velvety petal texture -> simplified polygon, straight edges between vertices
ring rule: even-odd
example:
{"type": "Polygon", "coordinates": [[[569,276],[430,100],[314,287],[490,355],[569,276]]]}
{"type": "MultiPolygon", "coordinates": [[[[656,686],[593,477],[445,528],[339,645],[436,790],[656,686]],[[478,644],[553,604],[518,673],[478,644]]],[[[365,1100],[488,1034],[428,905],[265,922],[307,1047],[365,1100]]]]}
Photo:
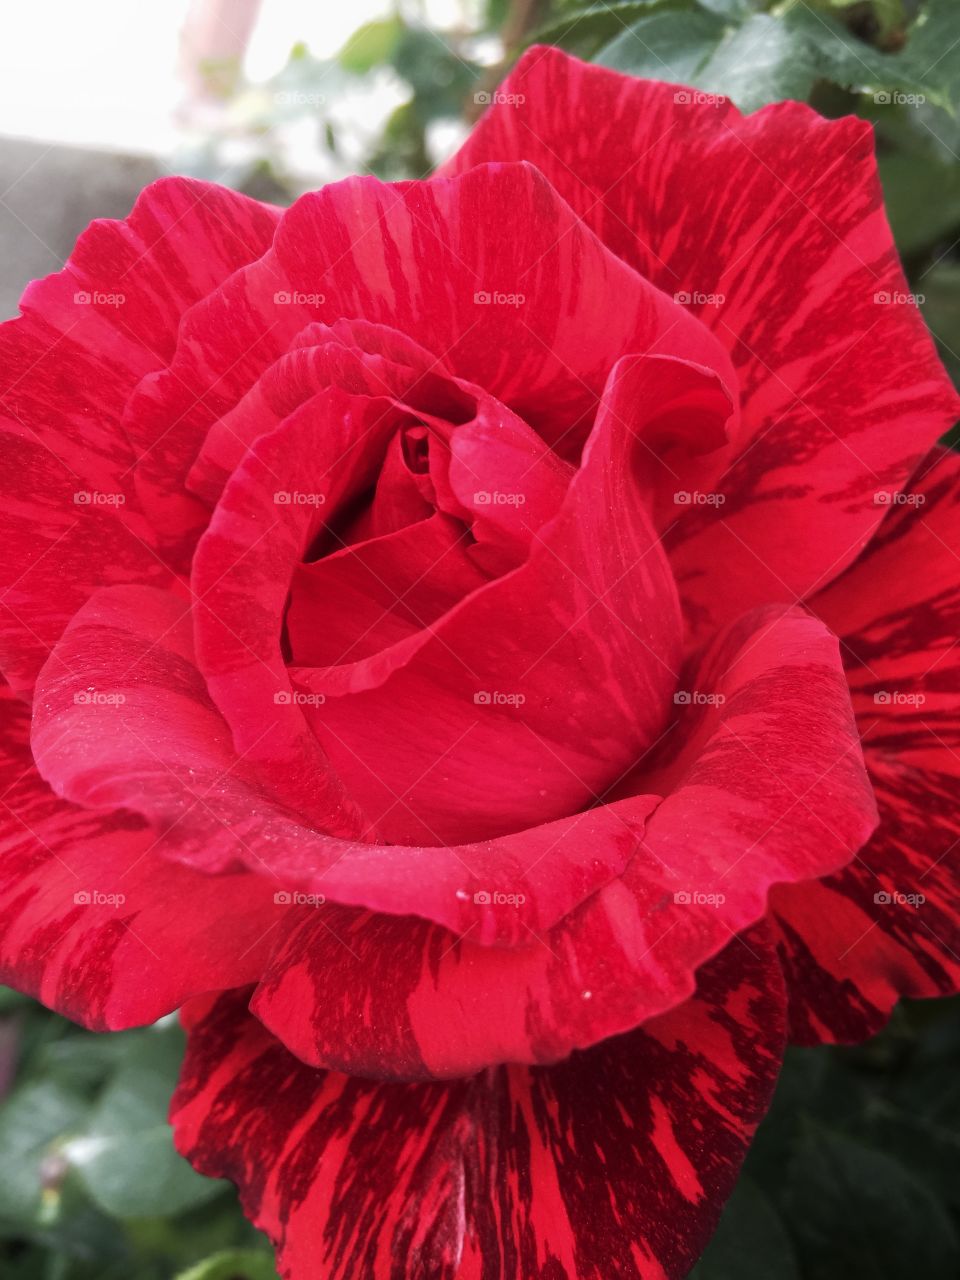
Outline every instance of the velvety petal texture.
{"type": "Polygon", "coordinates": [[[774,1086],[784,1035],[784,998],[776,957],[761,932],[735,941],[701,973],[696,996],[663,1018],[551,1068],[501,1067],[464,1080],[417,1085],[381,1084],[303,1066],[245,1012],[242,992],[188,1010],[190,1046],[172,1112],[178,1148],[203,1172],[236,1181],[248,1215],[277,1242],[281,1274],[288,1280],[322,1274],[332,1280],[361,1276],[441,1280],[493,1276],[509,1280],[661,1280],[684,1275],[704,1245],[774,1086]]]}

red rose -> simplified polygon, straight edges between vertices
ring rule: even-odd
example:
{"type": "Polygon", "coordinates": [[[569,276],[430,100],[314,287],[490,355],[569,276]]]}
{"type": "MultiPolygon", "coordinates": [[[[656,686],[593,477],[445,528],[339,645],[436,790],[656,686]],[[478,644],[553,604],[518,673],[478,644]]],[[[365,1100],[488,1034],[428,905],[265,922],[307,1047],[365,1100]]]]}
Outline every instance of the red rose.
{"type": "Polygon", "coordinates": [[[703,1246],[772,1089],[788,1025],[802,1042],[863,1037],[878,1027],[898,996],[952,991],[957,981],[956,871],[958,459],[931,449],[958,407],[901,274],[881,204],[868,126],[784,103],[753,115],[532,49],[443,177],[393,185],[351,178],[278,211],[216,187],[174,178],[149,187],[126,222],[93,224],[62,273],[29,287],[21,318],[3,327],[6,750],[2,977],[93,1028],[130,1027],[185,1004],[193,1037],[175,1108],[180,1146],[202,1170],[238,1181],[249,1213],[279,1241],[285,1277],[655,1277],[681,1275],[703,1246]]]}

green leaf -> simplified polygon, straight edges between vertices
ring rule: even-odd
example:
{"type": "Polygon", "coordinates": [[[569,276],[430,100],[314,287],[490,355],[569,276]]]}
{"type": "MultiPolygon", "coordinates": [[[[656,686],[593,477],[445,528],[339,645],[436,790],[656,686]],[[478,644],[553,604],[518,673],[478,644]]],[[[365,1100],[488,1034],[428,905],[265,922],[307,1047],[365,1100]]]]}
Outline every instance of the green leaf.
{"type": "MultiPolygon", "coordinates": [[[[960,388],[960,264],[943,261],[919,279],[916,287],[921,291],[925,300],[921,307],[926,321],[939,347],[941,356],[956,385],[960,388]]],[[[954,1088],[948,1095],[945,1090],[940,1097],[951,1097],[956,1105],[956,1064],[953,1068],[954,1088]]]]}
{"type": "Polygon", "coordinates": [[[361,75],[389,62],[406,28],[402,20],[395,16],[366,23],[357,29],[349,38],[336,57],[342,68],[352,73],[361,75]]]}
{"type": "Polygon", "coordinates": [[[59,1181],[62,1176],[58,1147],[71,1135],[83,1127],[89,1114],[89,1103],[72,1089],[49,1079],[24,1083],[8,1097],[0,1110],[0,1217],[23,1223],[39,1220],[43,1205],[43,1184],[45,1179],[59,1181]]]}
{"type": "Polygon", "coordinates": [[[174,1280],[277,1280],[277,1275],[272,1254],[251,1250],[229,1250],[214,1255],[180,1273],[174,1280]]]}
{"type": "Polygon", "coordinates": [[[601,50],[595,60],[600,65],[641,77],[699,85],[699,72],[716,48],[726,28],[722,20],[704,12],[663,12],[643,18],[601,50]]]}
{"type": "Polygon", "coordinates": [[[532,44],[548,44],[578,52],[585,56],[593,54],[602,46],[630,28],[632,24],[661,10],[683,10],[687,20],[694,20],[699,14],[690,10],[689,0],[634,0],[630,2],[565,9],[561,14],[531,34],[527,41],[532,44]]]}
{"type": "Polygon", "coordinates": [[[802,37],[791,17],[777,18],[769,15],[757,14],[748,19],[743,25],[727,34],[700,73],[696,85],[710,92],[728,95],[744,111],[748,112],[768,103],[785,99],[804,100],[821,73],[816,44],[802,37]]]}
{"type": "Polygon", "coordinates": [[[914,150],[897,152],[879,156],[879,165],[887,210],[900,253],[907,255],[934,244],[943,237],[956,238],[953,234],[960,225],[960,166],[948,165],[914,150]]]}
{"type": "Polygon", "coordinates": [[[166,1116],[181,1054],[180,1035],[174,1029],[147,1031],[129,1045],[123,1062],[100,1096],[84,1133],[65,1145],[64,1152],[96,1204],[115,1217],[130,1218],[175,1214],[191,1206],[207,1202],[223,1191],[225,1183],[200,1176],[175,1150],[166,1116]]]}
{"type": "Polygon", "coordinates": [[[952,1222],[942,1203],[917,1179],[887,1155],[818,1126],[808,1125],[806,1135],[789,1167],[783,1208],[797,1239],[805,1280],[901,1280],[910,1275],[928,1280],[955,1280],[960,1271],[960,1247],[952,1222]]]}
{"type": "Polygon", "coordinates": [[[790,1237],[774,1204],[748,1177],[741,1177],[725,1209],[717,1230],[700,1261],[691,1273],[689,1280],[800,1280],[800,1273],[790,1237]]]}
{"type": "Polygon", "coordinates": [[[643,18],[599,51],[595,61],[631,74],[688,83],[705,92],[729,95],[743,111],[752,111],[769,102],[807,98],[817,81],[828,81],[857,92],[871,93],[880,108],[914,107],[925,101],[953,110],[960,94],[960,7],[951,0],[932,0],[911,28],[905,49],[897,53],[884,53],[856,38],[836,20],[800,4],[775,14],[752,13],[744,22],[731,24],[714,14],[667,11],[643,18]]]}
{"type": "MultiPolygon", "coordinates": [[[[877,25],[879,35],[885,36],[903,26],[906,20],[906,14],[902,0],[868,0],[872,16],[877,25]]],[[[819,0],[819,5],[829,10],[842,12],[858,7],[862,9],[864,0],[819,0]]],[[[812,7],[818,7],[817,0],[813,1],[812,7]]]]}
{"type": "Polygon", "coordinates": [[[696,0],[701,8],[720,17],[736,20],[743,20],[751,16],[755,11],[756,6],[749,0],[696,0]]]}

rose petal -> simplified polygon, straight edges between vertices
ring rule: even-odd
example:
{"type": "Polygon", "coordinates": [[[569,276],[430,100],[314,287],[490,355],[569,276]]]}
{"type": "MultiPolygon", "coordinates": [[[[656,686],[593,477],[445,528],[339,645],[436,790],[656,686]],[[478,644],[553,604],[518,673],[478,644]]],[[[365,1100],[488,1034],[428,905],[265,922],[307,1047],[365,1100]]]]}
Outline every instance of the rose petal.
{"type": "Polygon", "coordinates": [[[4,619],[0,635],[0,662],[17,689],[27,689],[70,616],[98,584],[128,580],[163,582],[166,575],[151,547],[154,536],[139,509],[131,478],[135,457],[121,427],[124,405],[139,379],[169,358],[181,313],[259,250],[258,231],[275,216],[263,206],[233,192],[191,179],[160,179],[143,192],[126,221],[95,221],[81,236],[63,271],[28,286],[21,303],[22,317],[0,326],[0,419],[5,457],[2,527],[5,552],[0,570],[4,619]]]}
{"type": "Polygon", "coordinates": [[[801,598],[827,583],[853,561],[884,513],[873,497],[903,484],[922,454],[957,419],[958,403],[904,279],[885,216],[868,123],[852,118],[827,122],[801,103],[778,103],[745,118],[731,104],[589,66],[553,48],[529,49],[445,173],[462,173],[491,161],[526,160],[536,164],[567,202],[617,255],[670,295],[680,294],[729,351],[742,386],[743,452],[716,488],[724,503],[694,508],[672,535],[673,557],[689,620],[699,638],[743,610],[768,600],[801,598]],[[691,198],[691,174],[710,201],[691,198]],[[591,120],[589,138],[576,122],[591,120]]]}
{"type": "MultiPolygon", "coordinates": [[[[624,873],[518,952],[474,946],[475,932],[457,938],[442,930],[328,906],[288,931],[253,1000],[256,1015],[304,1061],[362,1074],[410,1079],[465,1074],[502,1061],[549,1062],[633,1027],[684,1000],[693,991],[694,971],[736,933],[764,916],[770,885],[827,873],[848,862],[868,838],[877,821],[872,793],[866,778],[835,639],[817,619],[799,611],[750,614],[721,638],[689,684],[691,699],[673,730],[684,749],[646,778],[646,785],[670,789],[647,823],[639,847],[624,873]]],[[[621,800],[591,813],[615,811],[621,800]]]]}
{"type": "Polygon", "coordinates": [[[736,383],[720,343],[687,310],[676,305],[606,250],[532,165],[494,163],[473,169],[456,178],[385,185],[372,178],[351,178],[302,197],[285,215],[275,241],[278,260],[298,291],[322,290],[324,301],[315,304],[316,319],[353,315],[397,328],[437,355],[458,375],[485,388],[565,452],[576,452],[614,361],[623,354],[656,352],[681,357],[715,370],[732,392],[736,383]],[[503,234],[504,210],[510,209],[512,233],[503,234]]]}
{"type": "MultiPolygon", "coordinates": [[[[37,773],[29,750],[29,710],[4,691],[0,698],[3,725],[0,741],[6,783],[0,817],[0,980],[35,996],[53,1009],[98,1031],[150,1023],[201,992],[248,983],[258,976],[275,941],[274,926],[287,915],[273,901],[274,885],[248,872],[211,878],[166,860],[157,854],[155,834],[131,812],[97,813],[78,808],[57,798],[37,773]]],[[[103,734],[114,707],[86,707],[103,734]]]]}
{"type": "MultiPolygon", "coordinates": [[[[533,539],[529,557],[519,568],[471,594],[437,622],[384,651],[333,670],[295,670],[293,680],[323,702],[287,707],[292,722],[309,723],[347,788],[385,841],[415,844],[459,843],[486,839],[576,812],[600,797],[659,735],[676,677],[680,622],[670,573],[648,515],[646,495],[631,473],[637,433],[659,410],[656,379],[641,379],[645,400],[630,422],[603,403],[580,468],[568,486],[559,512],[533,539]],[[571,671],[591,672],[591,688],[568,689],[571,671]]],[[[300,409],[251,451],[228,485],[194,558],[194,589],[207,607],[197,617],[198,654],[212,695],[232,727],[239,751],[250,748],[279,692],[290,689],[278,628],[296,564],[346,496],[365,489],[402,411],[333,391],[300,409]],[[275,491],[295,488],[327,495],[319,507],[275,502],[275,491]]],[[[554,504],[561,480],[538,454],[531,455],[528,485],[554,504]]],[[[644,364],[638,358],[625,362],[628,372],[644,364]]]]}
{"type": "Polygon", "coordinates": [[[773,1088],[785,1031],[782,982],[772,950],[755,936],[748,950],[737,941],[701,972],[697,994],[674,1012],[550,1069],[501,1068],[466,1080],[416,1085],[380,1084],[305,1067],[245,1013],[242,993],[191,1012],[189,1049],[172,1111],[178,1149],[204,1174],[229,1177],[238,1184],[246,1214],[278,1243],[281,1274],[288,1280],[307,1280],[321,1270],[330,1280],[365,1275],[464,1277],[490,1273],[504,1280],[534,1277],[657,1280],[684,1275],[709,1238],[773,1088]]]}
{"type": "MultiPolygon", "coordinates": [[[[285,807],[271,784],[284,773],[284,757],[272,755],[269,778],[234,748],[228,728],[210,701],[194,663],[189,616],[184,604],[168,593],[127,586],[97,593],[71,624],[40,676],[32,746],[40,769],[59,795],[91,808],[135,810],[158,827],[157,853],[217,875],[245,868],[262,873],[273,889],[285,890],[292,931],[303,918],[317,919],[316,895],[395,915],[418,915],[474,936],[482,945],[527,943],[622,871],[637,848],[657,797],[640,795],[489,842],[430,847],[388,846],[335,838],[338,828],[349,833],[357,817],[339,796],[336,779],[319,759],[298,758],[286,764],[291,790],[295,783],[325,820],[317,829],[306,825],[305,809],[285,807]],[[307,891],[314,898],[304,903],[292,891],[307,891]]],[[[277,722],[265,715],[260,730],[266,740],[277,722]]]]}
{"type": "Polygon", "coordinates": [[[292,663],[314,667],[336,666],[365,658],[432,625],[459,600],[488,581],[467,553],[467,533],[461,524],[447,516],[437,513],[389,536],[353,544],[318,561],[299,565],[294,574],[286,620],[287,635],[292,663]]]}
{"type": "Polygon", "coordinates": [[[861,561],[812,603],[840,634],[864,744],[864,753],[880,805],[881,827],[853,864],[825,881],[779,888],[772,896],[790,986],[793,1035],[804,1044],[827,1040],[858,1041],[878,1031],[899,996],[926,997],[955,993],[960,985],[960,826],[956,802],[960,764],[960,719],[958,713],[960,594],[960,457],[940,449],[924,461],[861,561]]]}

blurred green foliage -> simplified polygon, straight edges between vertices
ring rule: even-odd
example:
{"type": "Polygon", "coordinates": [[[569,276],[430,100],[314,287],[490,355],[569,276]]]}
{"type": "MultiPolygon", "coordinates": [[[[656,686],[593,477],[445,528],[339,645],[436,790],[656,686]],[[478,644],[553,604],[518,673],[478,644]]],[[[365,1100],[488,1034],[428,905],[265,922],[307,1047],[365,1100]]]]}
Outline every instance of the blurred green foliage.
{"type": "MultiPolygon", "coordinates": [[[[355,165],[390,179],[425,176],[437,159],[430,132],[439,122],[465,130],[483,108],[476,95],[489,92],[524,45],[538,39],[630,74],[683,82],[705,92],[729,94],[744,111],[789,97],[806,99],[829,117],[855,112],[873,121],[890,219],[911,281],[949,368],[960,385],[960,7],[957,0],[648,0],[607,5],[565,0],[489,0],[467,4],[458,28],[436,31],[400,6],[381,20],[360,27],[334,61],[320,61],[298,45],[282,73],[256,91],[236,74],[220,78],[226,98],[244,101],[243,130],[260,141],[251,161],[227,169],[227,179],[259,196],[284,201],[298,192],[273,143],[279,125],[304,118],[315,121],[318,154],[342,155],[342,128],[330,105],[384,74],[404,95],[355,165]]],[[[244,1221],[231,1186],[198,1177],[173,1150],[166,1112],[182,1050],[182,1034],[172,1018],[154,1028],[105,1036],[82,1031],[21,996],[0,990],[0,995],[0,1208],[0,1278],[12,1280],[268,1280],[275,1275],[269,1244],[244,1221]]],[[[791,1050],[777,1094],[716,1236],[695,1271],[695,1280],[944,1280],[960,1276],[960,1006],[954,1001],[903,1006],[883,1035],[859,1049],[791,1050]]]]}
{"type": "Polygon", "coordinates": [[[0,1277],[4,1280],[236,1280],[276,1280],[269,1243],[243,1220],[232,1185],[199,1176],[175,1151],[166,1117],[183,1050],[183,1034],[174,1017],[148,1029],[111,1034],[88,1033],[22,996],[0,988],[0,1076],[8,1082],[0,1100],[0,1277]]]}

